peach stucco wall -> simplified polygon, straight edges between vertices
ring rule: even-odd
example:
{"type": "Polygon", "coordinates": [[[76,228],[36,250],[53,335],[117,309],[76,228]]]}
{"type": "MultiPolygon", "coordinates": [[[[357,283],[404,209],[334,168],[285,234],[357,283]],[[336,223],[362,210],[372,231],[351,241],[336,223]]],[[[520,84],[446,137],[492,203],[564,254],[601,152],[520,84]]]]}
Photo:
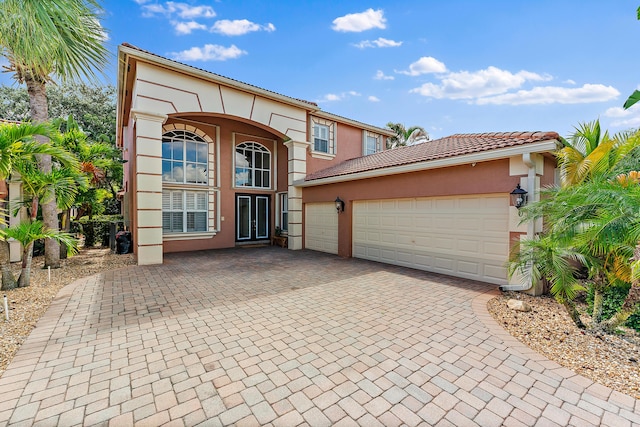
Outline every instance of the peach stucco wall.
{"type": "MultiPolygon", "coordinates": [[[[215,163],[219,168],[220,181],[216,185],[220,192],[220,201],[219,212],[215,213],[221,217],[220,228],[215,236],[205,239],[183,240],[164,240],[164,253],[235,247],[235,194],[262,194],[270,196],[271,212],[275,212],[275,200],[277,191],[287,191],[287,150],[282,141],[263,129],[250,124],[221,117],[199,115],[195,116],[171,117],[166,124],[184,122],[197,127],[208,135],[215,141],[218,127],[219,129],[219,158],[215,163]],[[253,141],[262,144],[271,152],[272,168],[272,187],[268,190],[234,187],[234,173],[232,160],[235,152],[235,145],[248,141],[253,141]]],[[[270,217],[270,229],[273,230],[275,219],[273,213],[270,217]]]]}
{"type": "MultiPolygon", "coordinates": [[[[346,124],[338,123],[336,133],[336,153],[334,158],[329,160],[313,157],[310,150],[307,155],[307,173],[312,173],[319,170],[324,169],[342,161],[362,156],[363,154],[363,130],[346,124]]],[[[313,137],[309,135],[307,140],[312,141],[313,137]]]]}

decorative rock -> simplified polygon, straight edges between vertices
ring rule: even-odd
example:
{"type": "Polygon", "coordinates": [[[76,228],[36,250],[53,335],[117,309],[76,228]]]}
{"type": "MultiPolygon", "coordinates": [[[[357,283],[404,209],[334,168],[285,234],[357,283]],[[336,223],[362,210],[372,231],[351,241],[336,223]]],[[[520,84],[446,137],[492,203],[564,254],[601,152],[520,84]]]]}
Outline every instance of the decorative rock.
{"type": "Polygon", "coordinates": [[[512,310],[524,312],[528,312],[532,310],[529,304],[524,301],[513,299],[511,299],[507,301],[507,306],[512,310]]]}

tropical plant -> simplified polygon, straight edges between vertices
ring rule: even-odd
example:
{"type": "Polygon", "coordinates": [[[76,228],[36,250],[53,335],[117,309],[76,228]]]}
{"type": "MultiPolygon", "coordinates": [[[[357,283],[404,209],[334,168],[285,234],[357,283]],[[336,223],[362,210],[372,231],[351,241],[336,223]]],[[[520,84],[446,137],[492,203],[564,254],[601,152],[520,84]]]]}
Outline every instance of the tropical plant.
{"type": "MultiPolygon", "coordinates": [[[[33,221],[23,221],[16,225],[0,230],[0,235],[5,241],[11,238],[21,243],[23,249],[22,254],[21,272],[15,282],[18,287],[25,287],[30,285],[30,277],[33,255],[33,248],[35,241],[43,239],[54,239],[66,247],[68,255],[76,254],[77,250],[77,241],[71,234],[47,229],[41,220],[35,220],[33,221]]],[[[12,286],[5,286],[3,283],[2,290],[12,289],[12,286]]],[[[2,269],[9,267],[6,264],[2,269]]]]}
{"type": "MultiPolygon", "coordinates": [[[[22,123],[0,125],[0,181],[7,189],[7,180],[13,175],[19,175],[23,185],[25,200],[29,213],[29,219],[24,223],[29,224],[35,222],[37,215],[40,197],[46,197],[50,194],[55,194],[62,200],[66,200],[63,196],[68,190],[62,191],[65,180],[58,171],[72,171],[78,166],[74,157],[66,151],[47,143],[39,143],[34,140],[38,136],[44,136],[56,138],[56,134],[52,132],[50,126],[43,124],[22,123]],[[63,168],[57,169],[47,176],[38,170],[36,163],[36,155],[47,154],[53,157],[63,168]]],[[[24,248],[29,251],[26,268],[30,269],[30,259],[33,245],[29,245],[27,237],[38,234],[34,232],[24,233],[25,225],[21,223],[3,230],[0,235],[0,268],[2,272],[2,290],[10,289],[18,285],[25,286],[29,284],[29,272],[20,275],[18,282],[13,276],[10,266],[9,246],[6,238],[15,238],[20,241],[16,236],[27,239],[24,248]]],[[[38,233],[60,241],[65,241],[66,236],[56,237],[57,230],[43,229],[38,233]]],[[[20,204],[11,208],[20,209],[20,204]]],[[[1,206],[6,209],[6,201],[1,206]]]]}
{"type": "Polygon", "coordinates": [[[414,145],[418,143],[428,141],[429,137],[428,133],[422,127],[414,126],[407,128],[403,124],[390,122],[385,126],[395,132],[395,136],[387,139],[387,149],[393,149],[402,146],[414,145]]]}
{"type": "Polygon", "coordinates": [[[592,320],[594,328],[610,332],[622,324],[637,308],[640,301],[640,261],[635,261],[640,240],[640,173],[634,171],[614,177],[599,176],[572,186],[556,187],[543,190],[540,201],[521,208],[522,221],[526,222],[544,218],[546,226],[541,236],[523,241],[520,246],[520,251],[512,254],[509,271],[511,275],[517,271],[529,282],[544,278],[552,284],[551,292],[566,308],[577,325],[582,327],[572,302],[580,290],[584,290],[584,286],[575,276],[577,267],[585,267],[588,272],[588,278],[594,294],[592,320]],[[633,282],[630,291],[619,312],[605,322],[602,317],[603,292],[610,286],[621,282],[633,282]]]}
{"type": "MultiPolygon", "coordinates": [[[[98,19],[102,10],[97,0],[3,0],[0,4],[0,52],[8,61],[7,69],[20,84],[26,84],[29,95],[31,118],[36,123],[46,122],[49,118],[46,90],[46,84],[55,77],[62,82],[84,78],[96,79],[96,70],[101,70],[107,63],[108,52],[104,44],[105,32],[98,19]]],[[[49,202],[43,205],[42,210],[44,221],[49,229],[58,231],[57,205],[54,197],[48,197],[49,202]]],[[[45,245],[45,264],[52,267],[59,267],[60,257],[60,249],[55,239],[47,239],[45,245]]],[[[44,154],[38,157],[39,168],[45,173],[51,172],[52,168],[51,156],[44,154]]],[[[46,143],[46,137],[41,137],[38,141],[46,143]]]]}

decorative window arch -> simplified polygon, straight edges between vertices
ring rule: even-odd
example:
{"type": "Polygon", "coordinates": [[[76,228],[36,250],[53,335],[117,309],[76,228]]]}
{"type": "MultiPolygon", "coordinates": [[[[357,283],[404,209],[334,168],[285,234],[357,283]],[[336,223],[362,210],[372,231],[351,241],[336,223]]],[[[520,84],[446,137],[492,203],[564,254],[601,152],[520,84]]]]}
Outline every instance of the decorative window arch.
{"type": "Polygon", "coordinates": [[[207,185],[208,156],[208,143],[200,135],[184,130],[176,129],[164,133],[162,140],[162,181],[168,183],[198,184],[207,185]]]}
{"type": "Polygon", "coordinates": [[[236,146],[235,159],[235,187],[271,188],[271,154],[269,150],[261,144],[254,142],[244,142],[236,146]]]}

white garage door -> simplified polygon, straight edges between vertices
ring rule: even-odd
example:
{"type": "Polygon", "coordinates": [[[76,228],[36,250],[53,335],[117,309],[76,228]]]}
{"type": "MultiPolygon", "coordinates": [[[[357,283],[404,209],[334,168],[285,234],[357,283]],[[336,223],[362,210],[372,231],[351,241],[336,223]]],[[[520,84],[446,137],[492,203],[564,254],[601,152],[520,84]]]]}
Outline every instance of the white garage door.
{"type": "Polygon", "coordinates": [[[305,248],[334,254],[338,254],[338,215],[335,207],[335,203],[331,202],[329,203],[307,203],[305,206],[305,248]]]}
{"type": "Polygon", "coordinates": [[[360,201],[354,203],[353,222],[353,257],[377,261],[497,284],[507,284],[507,272],[504,264],[508,260],[509,240],[509,200],[507,195],[488,194],[484,195],[360,201]]]}

